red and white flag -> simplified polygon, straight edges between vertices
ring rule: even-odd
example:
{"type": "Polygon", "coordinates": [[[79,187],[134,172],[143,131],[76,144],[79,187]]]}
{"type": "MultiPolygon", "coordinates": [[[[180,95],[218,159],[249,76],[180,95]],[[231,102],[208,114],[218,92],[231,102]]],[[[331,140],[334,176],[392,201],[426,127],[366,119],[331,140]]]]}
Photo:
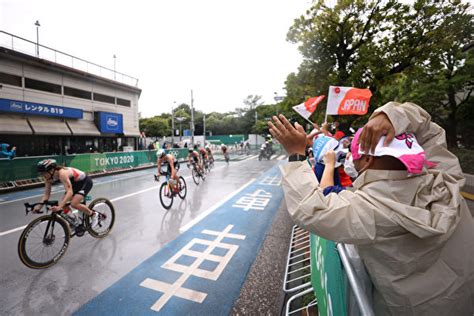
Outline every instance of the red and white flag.
{"type": "Polygon", "coordinates": [[[365,115],[368,111],[370,99],[372,95],[371,91],[368,89],[361,89],[350,87],[330,86],[329,90],[326,115],[365,115]]]}
{"type": "Polygon", "coordinates": [[[320,95],[322,96],[313,97],[309,99],[303,103],[295,106],[293,106],[293,109],[304,118],[308,119],[316,109],[318,104],[324,99],[325,95],[320,95]]]}

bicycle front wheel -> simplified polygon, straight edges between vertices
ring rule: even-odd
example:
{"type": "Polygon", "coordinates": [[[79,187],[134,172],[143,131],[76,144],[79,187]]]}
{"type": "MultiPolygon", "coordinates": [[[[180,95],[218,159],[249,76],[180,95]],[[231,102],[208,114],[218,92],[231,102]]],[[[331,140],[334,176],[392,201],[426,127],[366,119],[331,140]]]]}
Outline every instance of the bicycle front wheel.
{"type": "Polygon", "coordinates": [[[185,181],[183,177],[181,175],[179,178],[179,188],[180,190],[178,194],[181,199],[184,199],[186,197],[187,191],[187,186],[185,181]]]}
{"type": "Polygon", "coordinates": [[[99,213],[99,220],[97,224],[93,228],[91,225],[91,217],[89,216],[86,217],[86,229],[93,237],[98,238],[102,238],[108,235],[112,229],[115,221],[115,212],[113,204],[108,199],[104,198],[97,198],[90,203],[88,207],[92,210],[99,213]]]}
{"type": "Polygon", "coordinates": [[[160,188],[160,201],[162,205],[165,209],[170,209],[173,203],[173,195],[167,182],[163,182],[160,188]]]}
{"type": "Polygon", "coordinates": [[[21,261],[28,267],[34,269],[40,269],[47,268],[55,264],[65,253],[69,244],[70,236],[70,229],[68,223],[60,217],[51,215],[45,215],[36,219],[29,224],[21,234],[18,244],[18,253],[21,261]]]}
{"type": "Polygon", "coordinates": [[[199,185],[200,181],[200,177],[198,171],[197,172],[196,168],[193,168],[192,172],[192,176],[193,180],[196,185],[199,185]]]}

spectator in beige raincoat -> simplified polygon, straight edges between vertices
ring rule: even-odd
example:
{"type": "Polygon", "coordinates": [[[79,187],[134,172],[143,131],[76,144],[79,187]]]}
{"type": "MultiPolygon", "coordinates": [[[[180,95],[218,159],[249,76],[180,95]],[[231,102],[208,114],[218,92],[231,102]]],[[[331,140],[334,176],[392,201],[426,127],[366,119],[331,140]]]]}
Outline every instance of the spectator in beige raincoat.
{"type": "MultiPolygon", "coordinates": [[[[458,160],[446,147],[445,131],[432,121],[428,113],[415,104],[391,102],[376,110],[360,135],[359,141],[362,154],[353,162],[359,174],[353,189],[325,195],[307,162],[294,161],[282,167],[284,192],[289,213],[298,225],[318,235],[331,240],[355,245],[366,267],[374,286],[374,310],[377,315],[474,315],[474,222],[466,203],[460,194],[464,179],[458,160]],[[426,159],[434,164],[413,174],[399,168],[389,168],[382,163],[387,156],[377,157],[371,156],[381,146],[388,146],[395,136],[408,131],[413,133],[424,151],[426,159]],[[384,134],[386,138],[382,145],[379,141],[384,134]]],[[[294,128],[284,117],[273,117],[274,123],[269,123],[271,132],[285,148],[291,157],[300,158],[294,154],[303,155],[307,137],[302,127],[296,123],[294,128]]]]}

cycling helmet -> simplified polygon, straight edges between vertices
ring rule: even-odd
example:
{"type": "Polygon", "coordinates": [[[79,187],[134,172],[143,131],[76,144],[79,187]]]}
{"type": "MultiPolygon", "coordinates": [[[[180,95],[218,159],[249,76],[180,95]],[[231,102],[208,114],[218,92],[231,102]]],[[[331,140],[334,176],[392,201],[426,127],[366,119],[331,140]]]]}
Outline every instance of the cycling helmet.
{"type": "Polygon", "coordinates": [[[189,153],[191,153],[195,150],[191,147],[188,149],[189,153]]]}
{"type": "Polygon", "coordinates": [[[56,160],[52,159],[44,159],[46,160],[42,160],[37,163],[37,171],[40,172],[47,172],[57,167],[57,163],[56,160]]]}
{"type": "Polygon", "coordinates": [[[166,154],[165,150],[163,149],[159,149],[156,154],[157,156],[157,157],[161,158],[165,156],[166,154]]]}
{"type": "Polygon", "coordinates": [[[205,149],[208,150],[211,148],[209,146],[205,146],[205,149]]]}

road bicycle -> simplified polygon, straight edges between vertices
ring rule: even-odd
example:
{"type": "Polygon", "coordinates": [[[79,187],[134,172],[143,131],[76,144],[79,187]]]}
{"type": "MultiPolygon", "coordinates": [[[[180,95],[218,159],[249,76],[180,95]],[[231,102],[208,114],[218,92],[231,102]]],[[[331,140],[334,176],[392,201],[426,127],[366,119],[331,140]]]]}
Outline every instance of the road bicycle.
{"type": "MultiPolygon", "coordinates": [[[[165,209],[170,209],[173,203],[173,200],[176,194],[182,199],[186,198],[187,190],[187,186],[184,179],[181,175],[177,184],[177,188],[173,189],[172,184],[171,186],[170,179],[171,175],[167,172],[161,172],[160,170],[160,174],[166,176],[166,180],[161,184],[160,189],[160,201],[162,205],[165,209]]],[[[159,181],[159,175],[155,175],[155,181],[159,181]]]]}
{"type": "Polygon", "coordinates": [[[209,165],[209,169],[215,168],[214,167],[214,158],[210,158],[208,163],[209,165]]]}
{"type": "Polygon", "coordinates": [[[229,159],[230,161],[229,157],[229,153],[227,152],[226,152],[223,154],[224,156],[225,161],[228,165],[229,163],[229,159]]]}
{"type": "Polygon", "coordinates": [[[204,172],[205,174],[209,174],[211,170],[210,161],[208,160],[204,160],[203,163],[204,168],[204,172]]]}
{"type": "MultiPolygon", "coordinates": [[[[201,172],[199,171],[196,163],[194,162],[192,162],[192,176],[193,180],[196,185],[199,185],[200,181],[205,181],[205,175],[201,172]]],[[[188,162],[187,167],[190,168],[190,163],[189,164],[188,162]]]]}
{"type": "MultiPolygon", "coordinates": [[[[80,237],[84,236],[86,230],[92,237],[99,238],[103,238],[108,235],[113,227],[115,220],[115,212],[113,204],[107,198],[97,198],[90,203],[88,208],[99,213],[99,221],[93,228],[91,225],[91,216],[85,214],[75,209],[68,203],[59,211],[46,215],[41,216],[32,221],[23,231],[18,242],[18,253],[21,261],[28,267],[34,269],[44,269],[56,264],[65,253],[69,245],[70,239],[75,236],[80,237]]],[[[46,206],[46,213],[50,212],[51,207],[59,205],[58,201],[44,201],[43,203],[25,204],[25,209],[26,215],[31,212],[35,214],[43,214],[43,211],[33,211],[37,205],[46,206]]],[[[86,197],[81,203],[85,205],[90,198],[86,197]]]]}

